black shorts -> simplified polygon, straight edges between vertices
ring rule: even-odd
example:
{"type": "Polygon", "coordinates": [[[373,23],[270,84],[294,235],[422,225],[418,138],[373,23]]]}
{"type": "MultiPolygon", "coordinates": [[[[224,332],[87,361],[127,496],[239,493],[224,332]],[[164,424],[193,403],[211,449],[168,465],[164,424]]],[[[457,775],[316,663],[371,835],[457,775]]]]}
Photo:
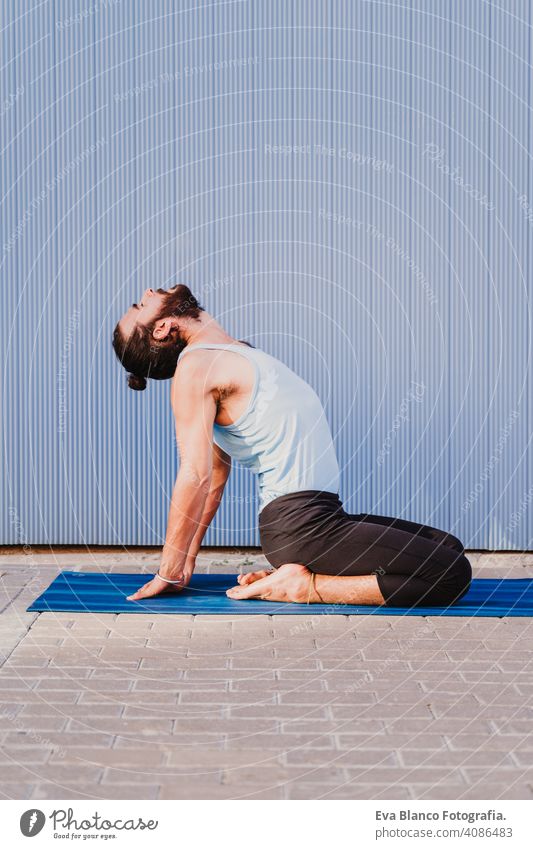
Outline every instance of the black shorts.
{"type": "Polygon", "coordinates": [[[468,591],[472,577],[472,569],[461,542],[450,534],[435,528],[400,519],[367,514],[349,514],[344,509],[338,495],[330,492],[307,490],[283,495],[269,502],[258,515],[261,546],[269,563],[276,568],[286,563],[302,563],[315,573],[348,576],[375,574],[381,592],[387,605],[397,607],[428,606],[448,606],[461,598],[468,591]]]}

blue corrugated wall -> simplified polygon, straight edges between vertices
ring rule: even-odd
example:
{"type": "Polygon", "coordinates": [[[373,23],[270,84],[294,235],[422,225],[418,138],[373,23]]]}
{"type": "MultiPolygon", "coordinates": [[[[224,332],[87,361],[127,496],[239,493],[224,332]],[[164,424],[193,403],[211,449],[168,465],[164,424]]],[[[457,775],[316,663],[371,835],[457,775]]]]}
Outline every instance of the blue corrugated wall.
{"type": "MultiPolygon", "coordinates": [[[[2,409],[0,429],[4,471],[1,482],[1,543],[162,544],[177,463],[167,385],[151,385],[146,393],[131,393],[109,343],[116,319],[147,288],[186,282],[231,332],[284,359],[315,386],[326,406],[342,466],[342,495],[349,510],[405,517],[451,530],[471,548],[531,549],[533,508],[531,322],[533,208],[532,147],[532,8],[529,0],[417,0],[214,0],[61,0],[0,4],[0,105],[2,409]]],[[[207,542],[218,545],[258,544],[254,483],[242,470],[236,470],[207,542]]]]}

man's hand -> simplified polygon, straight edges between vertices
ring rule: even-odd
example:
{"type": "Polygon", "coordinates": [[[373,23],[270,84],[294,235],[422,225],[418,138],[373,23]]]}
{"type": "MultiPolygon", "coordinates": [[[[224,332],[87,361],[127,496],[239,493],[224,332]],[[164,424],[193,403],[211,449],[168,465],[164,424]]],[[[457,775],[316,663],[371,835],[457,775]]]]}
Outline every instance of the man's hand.
{"type": "Polygon", "coordinates": [[[173,576],[172,580],[180,580],[180,584],[170,584],[156,576],[132,595],[127,597],[127,600],[134,601],[152,597],[160,594],[180,592],[184,587],[188,586],[195,567],[195,558],[188,558],[181,575],[173,576]]]}

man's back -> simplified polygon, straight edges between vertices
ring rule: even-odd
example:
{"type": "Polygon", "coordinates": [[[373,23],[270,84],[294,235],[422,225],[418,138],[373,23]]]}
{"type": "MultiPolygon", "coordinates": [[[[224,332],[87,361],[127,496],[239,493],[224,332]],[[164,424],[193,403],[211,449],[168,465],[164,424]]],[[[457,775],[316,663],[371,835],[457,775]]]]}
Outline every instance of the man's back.
{"type": "Polygon", "coordinates": [[[260,510],[270,501],[279,496],[291,492],[310,490],[319,490],[337,493],[339,489],[339,469],[330,429],[320,400],[313,388],[281,361],[259,349],[236,343],[197,343],[186,347],[180,356],[180,362],[186,353],[200,349],[220,351],[227,361],[229,352],[245,357],[251,366],[250,379],[243,377],[242,385],[238,379],[233,389],[237,397],[241,397],[240,414],[229,424],[220,424],[215,420],[213,431],[214,441],[235,460],[258,474],[260,510]]]}

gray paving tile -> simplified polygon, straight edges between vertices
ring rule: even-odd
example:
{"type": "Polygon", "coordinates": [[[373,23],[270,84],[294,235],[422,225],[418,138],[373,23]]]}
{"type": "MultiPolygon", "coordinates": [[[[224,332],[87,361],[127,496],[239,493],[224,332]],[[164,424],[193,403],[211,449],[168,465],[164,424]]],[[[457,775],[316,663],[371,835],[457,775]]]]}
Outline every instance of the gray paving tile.
{"type": "MultiPolygon", "coordinates": [[[[26,613],[24,606],[63,568],[153,572],[160,555],[153,551],[33,554],[31,561],[0,553],[4,577],[0,588],[7,599],[18,597],[0,616],[0,794],[3,798],[322,799],[507,799],[531,799],[533,782],[532,704],[533,620],[326,615],[284,616],[139,616],[135,614],[26,613]]],[[[533,555],[477,553],[473,555],[476,574],[533,576],[533,555]]],[[[246,552],[201,552],[198,571],[238,571],[246,552]]],[[[266,562],[253,551],[250,561],[266,562]]]]}

